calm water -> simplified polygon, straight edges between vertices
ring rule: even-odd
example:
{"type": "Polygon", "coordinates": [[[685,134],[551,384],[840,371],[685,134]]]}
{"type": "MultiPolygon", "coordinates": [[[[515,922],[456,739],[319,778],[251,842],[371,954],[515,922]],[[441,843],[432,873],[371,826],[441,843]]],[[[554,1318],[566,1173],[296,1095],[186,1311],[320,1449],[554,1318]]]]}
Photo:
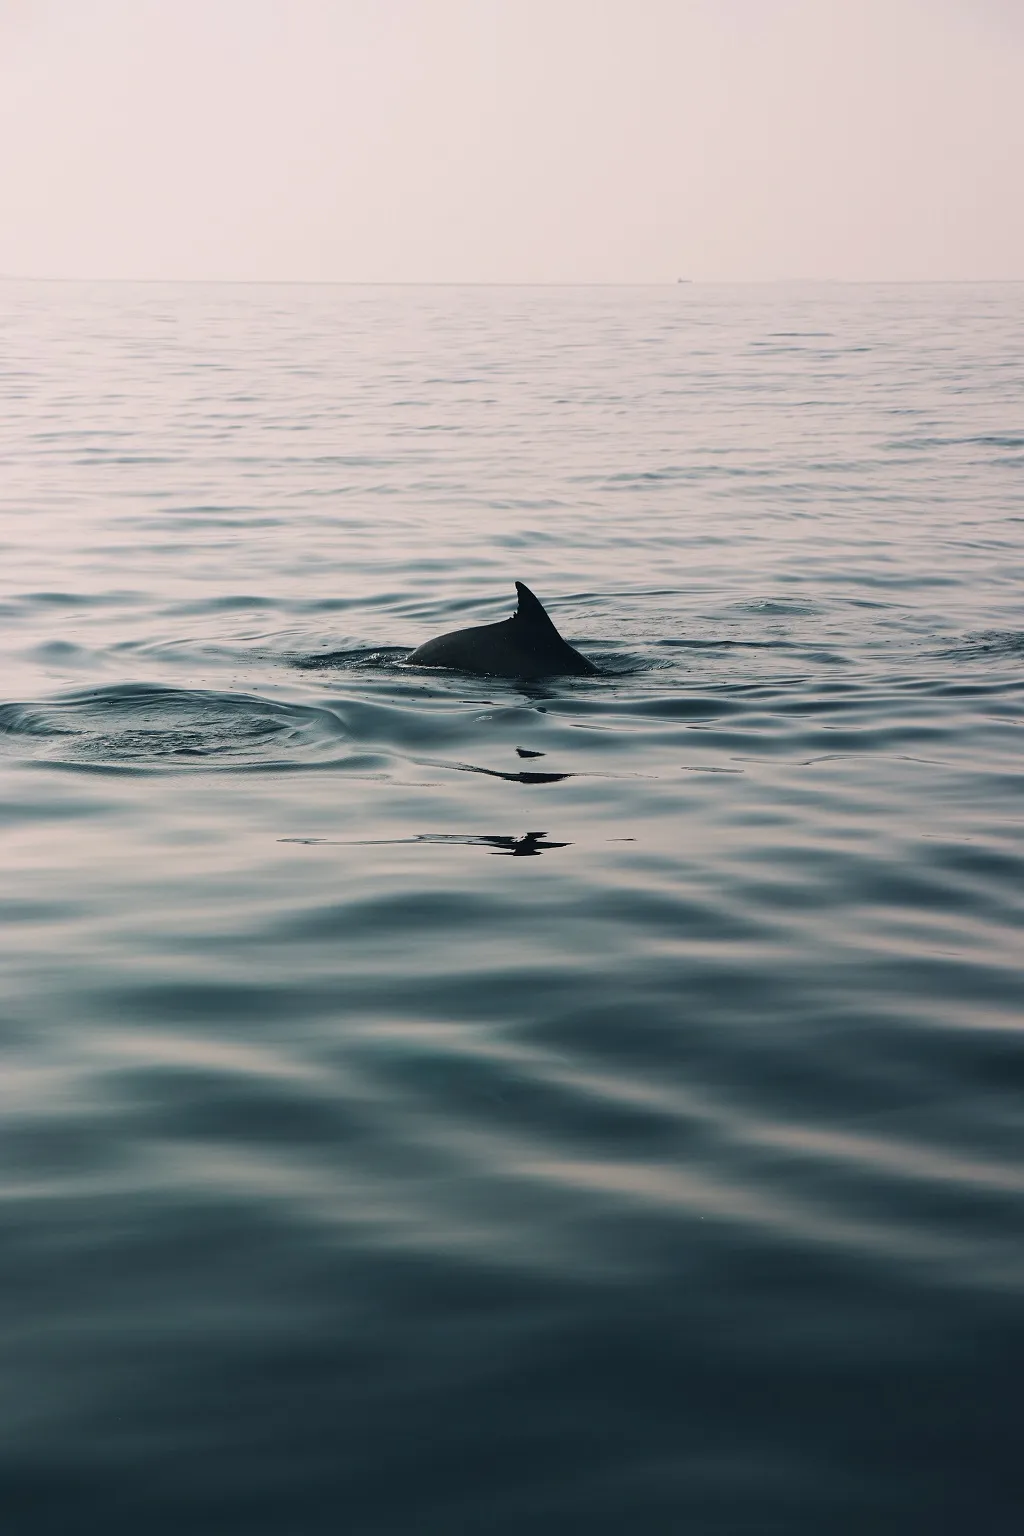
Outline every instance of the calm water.
{"type": "Polygon", "coordinates": [[[513,1533],[1011,1532],[1024,1512],[1020,1400],[1024,1339],[1024,287],[398,289],[0,284],[0,940],[2,944],[0,1166],[0,1503],[5,1531],[509,1536],[513,1533]],[[525,579],[603,675],[528,686],[411,669],[406,651],[437,631],[508,614],[525,579]]]}

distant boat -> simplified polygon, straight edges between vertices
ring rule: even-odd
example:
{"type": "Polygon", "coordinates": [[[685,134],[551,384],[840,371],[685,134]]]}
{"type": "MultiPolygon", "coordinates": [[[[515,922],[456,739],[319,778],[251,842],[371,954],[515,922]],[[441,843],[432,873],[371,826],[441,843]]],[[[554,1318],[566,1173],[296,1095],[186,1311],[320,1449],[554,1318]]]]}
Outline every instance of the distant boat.
{"type": "Polygon", "coordinates": [[[686,278],[680,277],[676,279],[678,284],[690,283],[693,280],[686,278]]]}

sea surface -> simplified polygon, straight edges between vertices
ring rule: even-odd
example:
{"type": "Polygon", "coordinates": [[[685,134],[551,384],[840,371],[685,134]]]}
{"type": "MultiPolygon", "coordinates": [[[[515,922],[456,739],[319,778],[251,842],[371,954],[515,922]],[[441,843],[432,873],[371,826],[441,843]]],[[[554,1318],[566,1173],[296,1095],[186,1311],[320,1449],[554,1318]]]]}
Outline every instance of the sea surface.
{"type": "Polygon", "coordinates": [[[5,1536],[321,1536],[740,1536],[1019,1532],[1024,1514],[1024,285],[512,288],[6,283],[0,290],[0,1517],[5,1536]],[[418,669],[404,658],[430,635],[509,614],[524,580],[600,675],[529,683],[418,669]]]}

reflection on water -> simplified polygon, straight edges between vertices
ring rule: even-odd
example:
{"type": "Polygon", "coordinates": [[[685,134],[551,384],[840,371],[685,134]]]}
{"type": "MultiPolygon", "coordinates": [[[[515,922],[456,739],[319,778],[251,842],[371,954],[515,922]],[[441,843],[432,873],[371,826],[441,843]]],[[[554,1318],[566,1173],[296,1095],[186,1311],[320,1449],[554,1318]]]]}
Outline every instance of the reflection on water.
{"type": "Polygon", "coordinates": [[[478,840],[480,844],[489,846],[493,852],[518,857],[534,857],[547,850],[572,846],[567,842],[552,841],[542,832],[528,832],[517,837],[503,836],[499,835],[483,837],[478,840]]]}
{"type": "Polygon", "coordinates": [[[0,1288],[0,1504],[5,1532],[429,1535],[465,1533],[1006,1532],[1020,1524],[1017,1385],[1024,1360],[1024,1065],[1020,400],[1024,327],[1018,288],[395,290],[1,284],[0,835],[0,1288]],[[603,676],[532,684],[411,670],[403,660],[425,636],[506,616],[512,578],[536,582],[603,676]]]}
{"type": "Polygon", "coordinates": [[[528,784],[547,784],[559,782],[575,776],[570,773],[544,772],[532,771],[506,772],[460,764],[454,765],[465,771],[487,774],[492,777],[497,777],[507,781],[528,784]]]}
{"type": "MultiPolygon", "coordinates": [[[[569,842],[550,841],[545,832],[528,832],[520,835],[493,834],[485,835],[428,833],[402,839],[359,840],[350,844],[354,846],[380,846],[398,843],[418,843],[431,845],[476,846],[487,848],[493,853],[507,854],[518,857],[536,856],[547,850],[572,846],[569,842]]],[[[341,845],[342,841],[320,837],[293,837],[277,839],[283,843],[294,843],[312,845],[334,843],[341,845]]]]}

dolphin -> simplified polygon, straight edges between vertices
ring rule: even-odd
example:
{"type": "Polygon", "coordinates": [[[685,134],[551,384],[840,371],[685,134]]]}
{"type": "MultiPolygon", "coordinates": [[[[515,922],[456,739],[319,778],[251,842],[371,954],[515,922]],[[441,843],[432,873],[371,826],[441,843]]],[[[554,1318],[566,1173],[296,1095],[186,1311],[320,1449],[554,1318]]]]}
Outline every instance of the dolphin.
{"type": "Polygon", "coordinates": [[[562,675],[594,675],[599,670],[562,638],[538,598],[521,582],[515,581],[519,608],[507,619],[496,623],[448,632],[426,642],[413,651],[407,660],[414,664],[502,677],[533,678],[562,675]]]}

